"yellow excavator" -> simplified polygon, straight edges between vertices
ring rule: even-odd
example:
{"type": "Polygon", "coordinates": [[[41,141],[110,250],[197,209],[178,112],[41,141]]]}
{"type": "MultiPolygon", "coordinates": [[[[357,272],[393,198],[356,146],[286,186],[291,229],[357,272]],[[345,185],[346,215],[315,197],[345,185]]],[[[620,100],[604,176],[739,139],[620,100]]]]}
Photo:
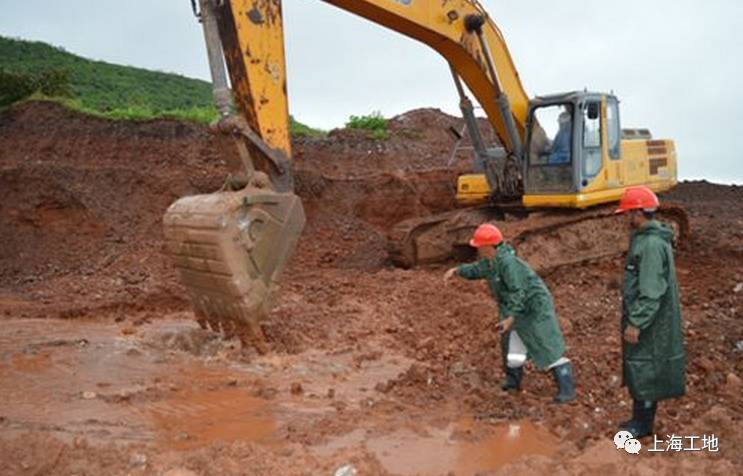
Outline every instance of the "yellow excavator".
{"type": "MultiPolygon", "coordinates": [[[[606,208],[599,205],[617,201],[625,187],[642,183],[659,192],[672,188],[677,180],[675,147],[671,140],[653,140],[646,130],[621,130],[618,99],[612,94],[583,91],[528,98],[501,32],[477,0],[321,0],[432,47],[448,61],[475,156],[473,173],[458,177],[457,200],[468,207],[445,214],[409,220],[396,226],[390,235],[390,258],[405,267],[444,259],[465,243],[474,226],[491,219],[515,223],[508,235],[517,241],[541,233],[533,245],[545,249],[569,247],[558,231],[567,226],[586,227],[583,239],[571,246],[582,248],[581,256],[590,258],[606,255],[605,243],[589,243],[590,229],[597,226],[593,219],[607,217],[606,208]],[[499,139],[498,146],[484,144],[467,90],[475,97],[499,139]],[[521,218],[540,212],[539,226],[529,226],[530,220],[509,220],[509,214],[521,218]],[[586,254],[586,247],[595,247],[597,252],[586,254]]],[[[214,89],[214,99],[222,118],[213,126],[233,171],[224,191],[178,199],[164,216],[166,250],[173,258],[201,323],[263,350],[267,349],[259,325],[271,308],[277,281],[296,245],[306,220],[300,200],[293,192],[293,183],[281,0],[198,0],[191,3],[203,26],[214,89]]]]}

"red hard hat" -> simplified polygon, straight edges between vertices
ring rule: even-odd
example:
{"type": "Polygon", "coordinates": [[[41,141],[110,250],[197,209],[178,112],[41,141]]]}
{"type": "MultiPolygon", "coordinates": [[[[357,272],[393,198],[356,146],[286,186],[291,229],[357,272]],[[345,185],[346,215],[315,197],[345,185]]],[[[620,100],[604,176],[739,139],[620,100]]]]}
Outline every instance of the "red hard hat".
{"type": "Polygon", "coordinates": [[[481,247],[490,245],[494,246],[500,244],[503,240],[503,236],[500,230],[494,225],[486,223],[479,226],[475,231],[473,237],[470,241],[469,244],[474,247],[481,247]]]}
{"type": "Polygon", "coordinates": [[[654,192],[645,186],[633,186],[625,189],[621,197],[619,207],[616,211],[616,213],[623,213],[630,210],[639,209],[650,211],[656,210],[660,204],[658,198],[654,192]]]}

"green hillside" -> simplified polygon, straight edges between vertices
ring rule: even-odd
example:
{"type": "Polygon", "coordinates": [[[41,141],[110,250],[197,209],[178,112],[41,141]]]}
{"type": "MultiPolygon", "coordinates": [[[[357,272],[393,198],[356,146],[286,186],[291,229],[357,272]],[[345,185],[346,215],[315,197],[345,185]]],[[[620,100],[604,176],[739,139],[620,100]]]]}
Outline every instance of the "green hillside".
{"type": "MultiPolygon", "coordinates": [[[[207,123],[216,118],[217,114],[212,104],[210,83],[176,74],[154,71],[87,59],[42,42],[20,40],[0,36],[0,108],[13,102],[30,98],[55,100],[71,108],[91,114],[116,119],[150,119],[156,117],[170,117],[207,123]]],[[[321,135],[323,132],[292,120],[291,129],[293,135],[321,135]]]]}
{"type": "Polygon", "coordinates": [[[85,107],[102,112],[136,106],[149,108],[155,112],[211,106],[211,93],[210,84],[204,81],[184,77],[179,75],[148,70],[86,59],[41,42],[33,42],[0,37],[0,68],[7,72],[36,75],[46,71],[64,71],[68,73],[73,95],[85,107]]]}

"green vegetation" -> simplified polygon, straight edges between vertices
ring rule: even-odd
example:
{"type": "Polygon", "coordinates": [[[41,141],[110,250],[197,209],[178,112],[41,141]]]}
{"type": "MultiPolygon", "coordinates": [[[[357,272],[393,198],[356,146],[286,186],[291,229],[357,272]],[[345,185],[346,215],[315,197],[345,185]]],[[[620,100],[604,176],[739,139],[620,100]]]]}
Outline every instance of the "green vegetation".
{"type": "Polygon", "coordinates": [[[290,116],[290,123],[289,128],[291,136],[312,137],[323,137],[327,135],[327,132],[323,130],[313,128],[295,120],[293,116],[290,116]]]}
{"type": "Polygon", "coordinates": [[[11,73],[0,69],[0,107],[4,107],[16,101],[29,96],[37,92],[49,96],[70,97],[72,93],[69,77],[66,71],[46,71],[36,75],[17,73],[11,73]]]}
{"type": "Polygon", "coordinates": [[[38,92],[25,98],[26,100],[55,102],[64,106],[69,109],[84,113],[92,116],[116,120],[122,120],[143,121],[161,118],[175,119],[205,124],[209,124],[217,118],[218,114],[216,110],[213,106],[203,107],[195,107],[188,109],[161,111],[156,112],[145,106],[132,106],[102,111],[87,107],[78,99],[55,96],[48,96],[38,92]]]}
{"type": "Polygon", "coordinates": [[[158,117],[174,118],[204,123],[209,123],[217,117],[217,111],[212,104],[210,83],[177,75],[85,59],[48,44],[0,37],[0,108],[17,101],[27,99],[56,101],[69,108],[100,117],[127,120],[146,120],[158,117]]]}
{"type": "Polygon", "coordinates": [[[383,117],[379,111],[375,111],[368,115],[358,116],[352,115],[346,123],[346,127],[356,129],[362,129],[370,131],[369,137],[378,140],[385,140],[390,137],[388,129],[388,121],[383,117]]]}
{"type": "MultiPolygon", "coordinates": [[[[147,120],[155,118],[171,118],[208,124],[217,118],[218,114],[212,102],[211,84],[205,81],[188,78],[175,74],[153,71],[86,59],[42,42],[34,42],[8,38],[0,36],[0,109],[20,100],[28,99],[53,101],[75,110],[95,116],[119,120],[147,120]]],[[[312,128],[290,118],[290,132],[294,135],[313,137],[326,135],[324,131],[312,128]]]]}
{"type": "Polygon", "coordinates": [[[71,97],[77,98],[83,107],[102,112],[133,107],[146,107],[156,113],[163,111],[186,110],[196,107],[208,107],[211,103],[211,85],[204,81],[184,77],[179,75],[142,69],[86,59],[41,42],[33,42],[0,37],[0,67],[7,73],[37,77],[44,74],[65,74],[69,79],[71,97]]]}

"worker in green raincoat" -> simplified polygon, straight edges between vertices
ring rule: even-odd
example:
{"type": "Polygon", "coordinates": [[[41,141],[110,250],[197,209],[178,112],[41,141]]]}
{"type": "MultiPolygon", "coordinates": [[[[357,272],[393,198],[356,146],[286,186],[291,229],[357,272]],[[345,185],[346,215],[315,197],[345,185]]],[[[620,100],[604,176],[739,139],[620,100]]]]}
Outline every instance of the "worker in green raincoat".
{"type": "Polygon", "coordinates": [[[622,329],[623,339],[623,380],[633,400],[633,418],[621,424],[620,428],[633,434],[634,439],[652,434],[658,401],[681,396],[685,394],[685,356],[679,297],[672,245],[673,232],[670,228],[654,219],[654,215],[659,205],[658,197],[647,187],[630,187],[623,193],[617,213],[630,212],[631,239],[624,272],[622,329]]]}
{"type": "Polygon", "coordinates": [[[560,403],[574,400],[576,395],[571,362],[564,356],[565,344],[557,319],[551,294],[544,283],[524,261],[517,257],[513,248],[505,242],[499,229],[490,223],[478,226],[470,245],[477,248],[480,260],[474,263],[461,265],[447,271],[444,278],[446,282],[454,275],[470,280],[483,279],[487,280],[492,296],[497,300],[499,308],[499,328],[503,334],[501,344],[504,354],[506,381],[502,387],[505,390],[519,390],[523,376],[523,367],[527,359],[531,359],[538,369],[552,371],[559,391],[553,401],[560,403]]]}

